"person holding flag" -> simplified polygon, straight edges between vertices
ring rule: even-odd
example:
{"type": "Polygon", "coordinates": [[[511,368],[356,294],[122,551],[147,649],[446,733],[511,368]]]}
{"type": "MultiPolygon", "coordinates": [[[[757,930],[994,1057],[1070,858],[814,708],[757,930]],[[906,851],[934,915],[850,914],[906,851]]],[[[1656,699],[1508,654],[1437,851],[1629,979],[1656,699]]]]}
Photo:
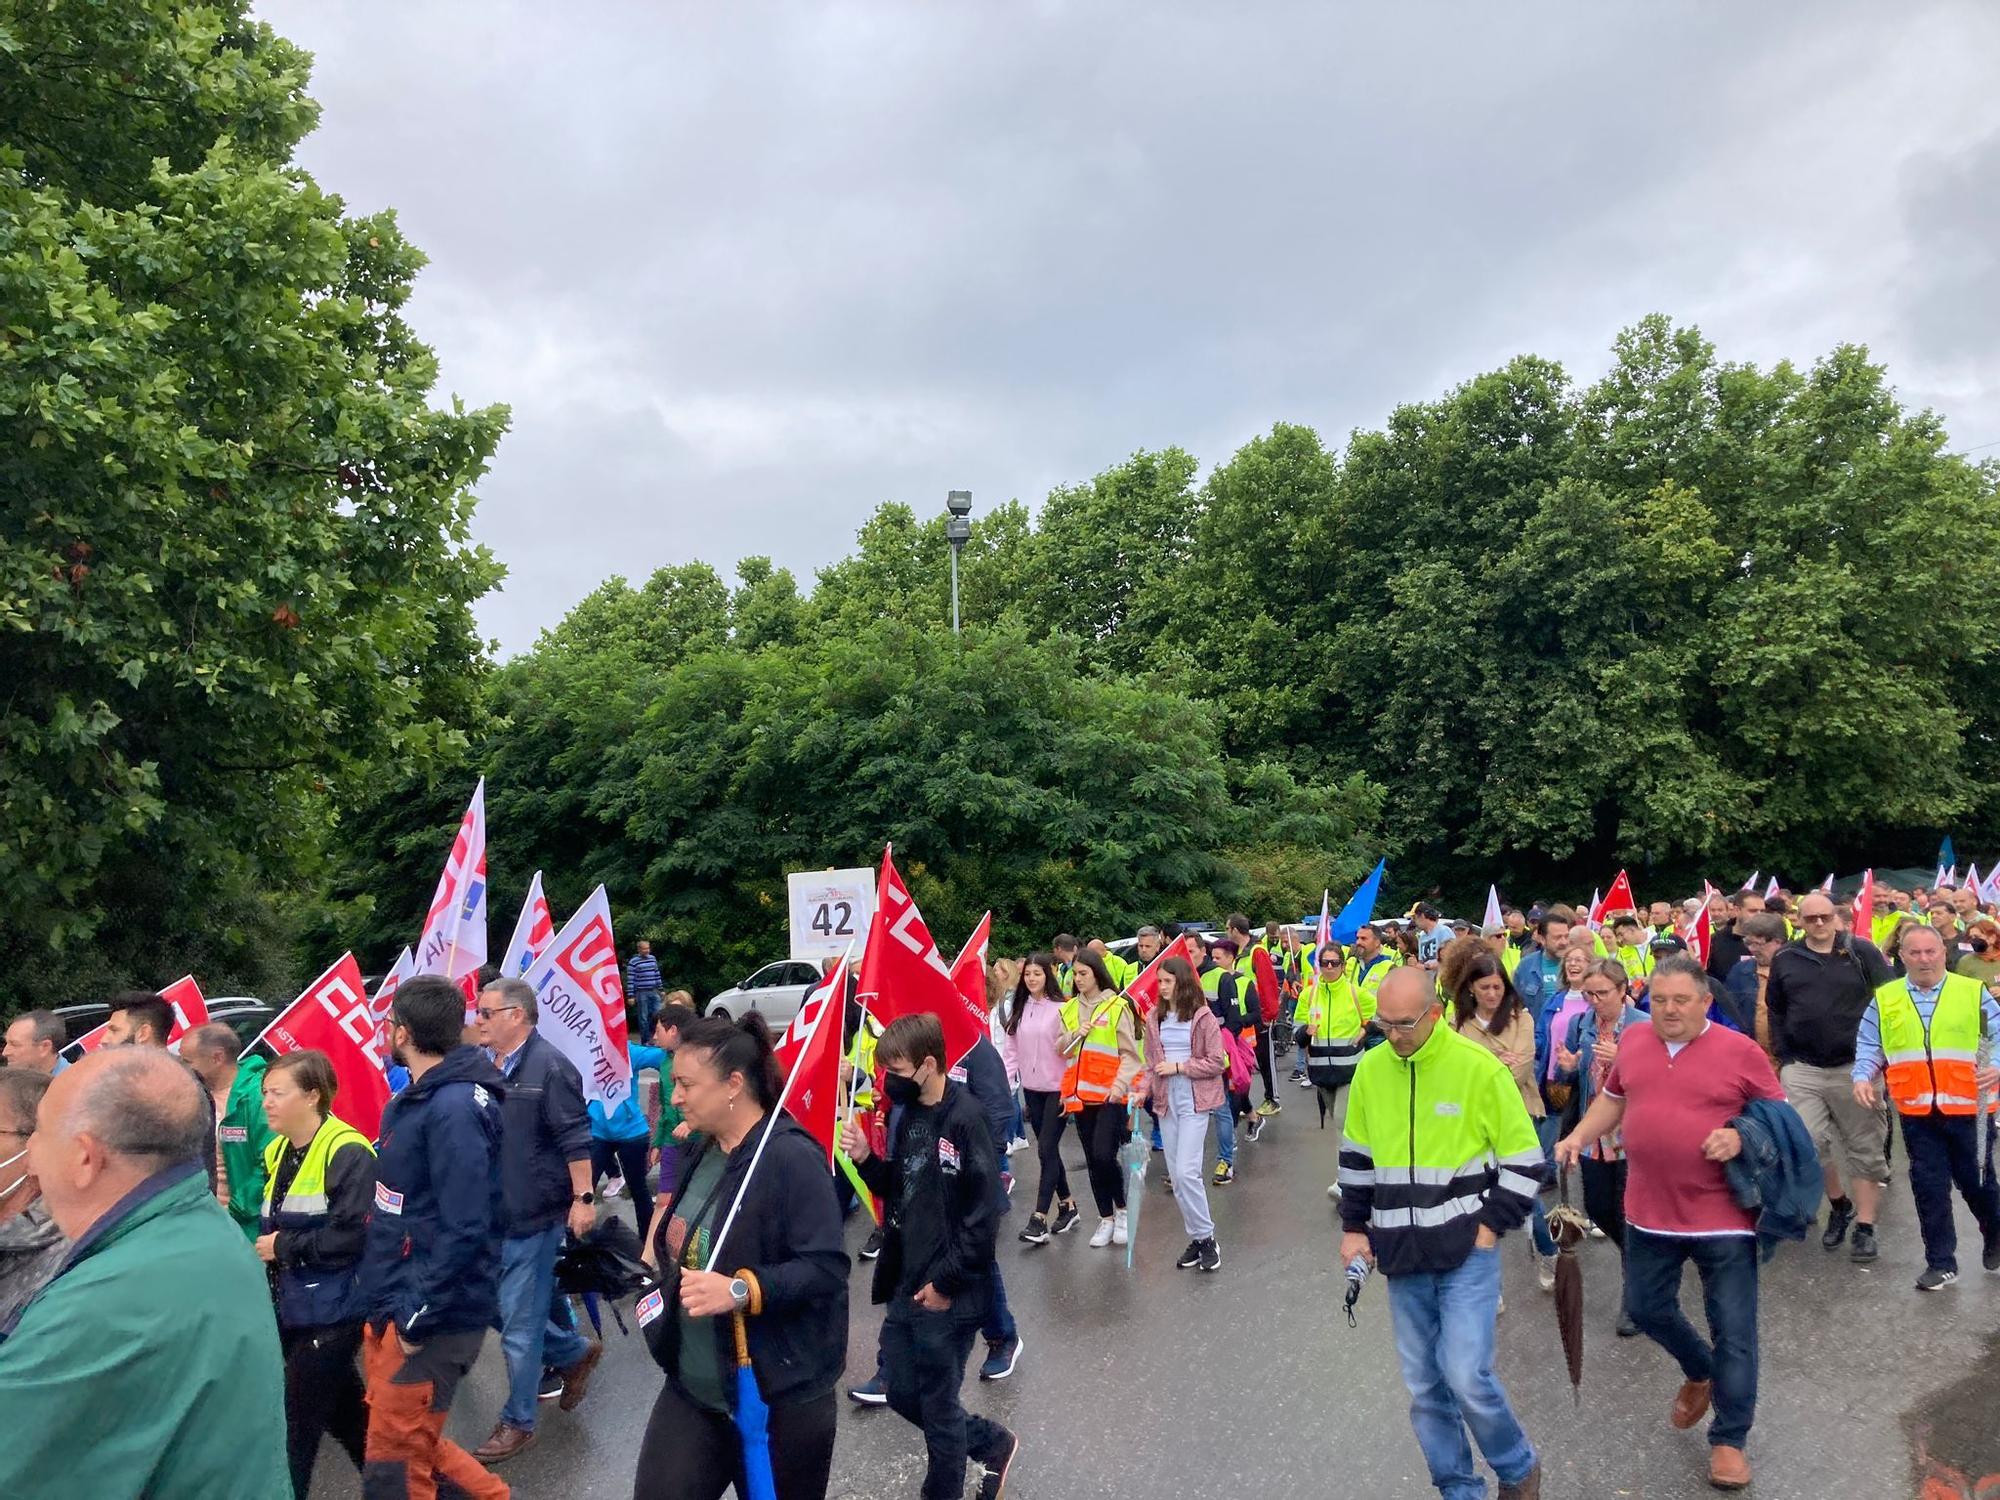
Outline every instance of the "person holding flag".
{"type": "Polygon", "coordinates": [[[1070,1061],[1064,1077],[1063,1109],[1075,1115],[1100,1224],[1089,1242],[1094,1249],[1127,1243],[1125,1179],[1117,1155],[1126,1138],[1127,1096],[1141,1066],[1136,1037],[1137,1013],[1115,985],[1099,955],[1084,949],[1073,960],[1074,1015],[1066,1015],[1060,1042],[1070,1061]]]}
{"type": "Polygon", "coordinates": [[[999,1500],[1020,1442],[1000,1424],[965,1412],[959,1397],[965,1365],[986,1316],[997,1232],[997,1151],[980,1104],[947,1074],[944,1029],[934,1014],[901,1015],[886,1028],[877,1048],[887,1092],[898,1111],[886,1160],[873,1154],[866,1134],[851,1119],[843,1129],[842,1145],[873,1193],[884,1201],[885,1245],[874,1271],[872,1298],[888,1305],[882,1347],[889,1406],[924,1431],[927,1453],[923,1500],[961,1500],[968,1459],[983,1466],[980,1500],[999,1500]]]}
{"type": "MultiPolygon", "coordinates": [[[[767,1417],[766,1457],[779,1500],[824,1500],[835,1442],[836,1383],[846,1362],[849,1262],[828,1151],[784,1106],[800,1075],[812,1070],[821,1049],[801,1048],[790,1080],[780,1080],[765,1019],[753,1012],[736,1021],[708,1016],[683,1026],[672,1064],[673,1103],[698,1136],[672,1199],[656,1217],[643,1257],[660,1272],[659,1288],[641,1297],[635,1313],[653,1358],[666,1375],[641,1441],[633,1487],[634,1500],[718,1500],[731,1487],[748,1496],[745,1447],[734,1415],[741,1395],[733,1391],[739,1328],[767,1417]]],[[[838,1057],[838,1007],[825,1007],[819,1036],[838,1057]]]]}

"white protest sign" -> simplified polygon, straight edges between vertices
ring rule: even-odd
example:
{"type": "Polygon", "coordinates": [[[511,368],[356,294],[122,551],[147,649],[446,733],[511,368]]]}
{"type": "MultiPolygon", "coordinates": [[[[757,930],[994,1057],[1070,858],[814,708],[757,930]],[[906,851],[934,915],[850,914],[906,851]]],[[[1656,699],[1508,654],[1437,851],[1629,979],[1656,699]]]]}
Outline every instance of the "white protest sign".
{"type": "Polygon", "coordinates": [[[865,943],[875,904],[875,872],[867,867],[791,873],[788,877],[791,945],[791,958],[801,960],[819,960],[842,957],[852,945],[857,957],[865,943]]]}
{"type": "Polygon", "coordinates": [[[522,977],[536,991],[539,1013],[536,1030],[559,1050],[580,1072],[586,1099],[599,1101],[608,1113],[616,1110],[632,1092],[632,1072],[628,1053],[624,998],[607,895],[601,884],[522,977]]]}

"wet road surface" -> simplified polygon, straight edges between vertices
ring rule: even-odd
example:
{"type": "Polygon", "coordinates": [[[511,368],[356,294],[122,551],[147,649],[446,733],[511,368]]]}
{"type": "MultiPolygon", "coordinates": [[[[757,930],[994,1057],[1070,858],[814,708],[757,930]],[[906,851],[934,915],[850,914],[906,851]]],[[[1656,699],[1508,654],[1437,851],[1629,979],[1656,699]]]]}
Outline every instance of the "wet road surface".
{"type": "MultiPolygon", "coordinates": [[[[1317,1127],[1310,1092],[1284,1086],[1285,1109],[1255,1146],[1239,1142],[1237,1182],[1209,1190],[1225,1264],[1214,1276],[1173,1269],[1186,1238],[1154,1157],[1133,1272],[1115,1248],[1090,1249],[1091,1206],[1077,1230],[1037,1249],[1015,1241],[1036,1184],[1032,1151],[1012,1158],[1023,1177],[1002,1234],[1001,1261],[1026,1348],[1014,1378],[997,1384],[966,1378],[967,1406],[1015,1429],[1024,1442],[1007,1494],[1018,1500],[1117,1497],[1121,1500],[1326,1500],[1331,1497],[1408,1500],[1434,1495],[1408,1423],[1382,1283],[1370,1280],[1354,1328],[1346,1326],[1327,1186],[1335,1173],[1336,1139],[1317,1127]]],[[[1758,1500],[1973,1499],[1980,1478],[2000,1475],[2000,1277],[1979,1272],[1977,1231],[1960,1206],[1960,1284],[1932,1296],[1911,1289],[1922,1262],[1900,1151],[1881,1226],[1882,1259],[1865,1270],[1809,1241],[1783,1247],[1763,1273],[1760,1404],[1749,1446],[1758,1500]]],[[[1506,1311],[1500,1320],[1498,1371],[1543,1459],[1548,1500],[1709,1496],[1703,1433],[1671,1431],[1665,1418],[1680,1373],[1650,1340],[1613,1338],[1619,1283],[1617,1252],[1606,1240],[1582,1248],[1587,1318],[1582,1405],[1573,1405],[1549,1298],[1538,1291],[1521,1235],[1506,1241],[1506,1311]]],[[[568,1415],[543,1402],[537,1446],[498,1469],[520,1496],[615,1500],[629,1496],[638,1443],[661,1378],[637,1335],[624,1339],[606,1317],[607,1351],[584,1405],[568,1415]]],[[[846,1500],[918,1496],[923,1470],[921,1434],[889,1410],[843,1404],[830,1495],[846,1500]]],[[[494,1337],[456,1399],[448,1431],[468,1448],[485,1439],[503,1397],[504,1371],[494,1337]]],[[[855,1261],[848,1363],[850,1383],[871,1374],[881,1311],[868,1304],[869,1264],[855,1261]]],[[[355,1500],[359,1484],[343,1453],[324,1444],[313,1496],[355,1500]]],[[[1697,1280],[1690,1270],[1683,1289],[1690,1316],[1702,1328],[1697,1280]]],[[[850,1250],[857,1250],[868,1229],[865,1213],[849,1221],[850,1250]]],[[[1067,1150],[1074,1185],[1086,1183],[1073,1139],[1067,1150]]]]}

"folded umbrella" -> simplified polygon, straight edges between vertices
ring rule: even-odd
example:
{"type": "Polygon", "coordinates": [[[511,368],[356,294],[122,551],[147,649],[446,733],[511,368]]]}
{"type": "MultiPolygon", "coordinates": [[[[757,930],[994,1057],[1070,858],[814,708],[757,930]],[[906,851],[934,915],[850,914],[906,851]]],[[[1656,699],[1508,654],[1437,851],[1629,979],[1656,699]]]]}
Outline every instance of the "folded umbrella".
{"type": "Polygon", "coordinates": [[[1137,1104],[1128,1101],[1128,1139],[1119,1149],[1119,1161],[1126,1178],[1126,1210],[1127,1224],[1126,1265],[1129,1270],[1133,1266],[1148,1165],[1151,1154],[1149,1141],[1136,1124],[1139,1111],[1137,1104]]]}
{"type": "Polygon", "coordinates": [[[776,1500],[775,1480],[769,1450],[769,1411],[758,1387],[747,1344],[747,1331],[743,1314],[732,1313],[733,1332],[737,1360],[734,1420],[743,1446],[745,1483],[741,1500],[776,1500]]]}
{"type": "Polygon", "coordinates": [[[1559,1335],[1572,1384],[1573,1403],[1579,1407],[1583,1348],[1583,1297],[1577,1248],[1587,1239],[1590,1227],[1588,1217],[1569,1204],[1569,1175],[1566,1169],[1560,1176],[1560,1205],[1548,1215],[1548,1228],[1558,1250],[1554,1291],[1559,1335]]]}

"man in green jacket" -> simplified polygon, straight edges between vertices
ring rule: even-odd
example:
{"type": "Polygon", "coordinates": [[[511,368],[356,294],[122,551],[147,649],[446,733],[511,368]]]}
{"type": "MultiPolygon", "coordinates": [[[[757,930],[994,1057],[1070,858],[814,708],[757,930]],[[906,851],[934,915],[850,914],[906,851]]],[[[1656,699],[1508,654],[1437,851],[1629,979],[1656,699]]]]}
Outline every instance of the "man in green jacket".
{"type": "Polygon", "coordinates": [[[210,1192],[201,1161],[212,1149],[200,1083],[172,1057],[151,1048],[105,1048],[57,1076],[40,1104],[29,1160],[52,1218],[74,1245],[62,1269],[0,1334],[0,1411],[7,1415],[8,1437],[0,1446],[0,1495],[158,1496],[163,1500],[270,1500],[291,1495],[286,1457],[283,1364],[265,1276],[254,1254],[210,1192]]]}
{"type": "Polygon", "coordinates": [[[217,1195],[250,1243],[257,1239],[266,1179],[265,1152],[272,1135],[261,1105],[266,1061],[260,1054],[242,1054],[236,1033],[224,1022],[210,1022],[192,1030],[182,1040],[181,1057],[211,1091],[217,1122],[217,1195]]]}

